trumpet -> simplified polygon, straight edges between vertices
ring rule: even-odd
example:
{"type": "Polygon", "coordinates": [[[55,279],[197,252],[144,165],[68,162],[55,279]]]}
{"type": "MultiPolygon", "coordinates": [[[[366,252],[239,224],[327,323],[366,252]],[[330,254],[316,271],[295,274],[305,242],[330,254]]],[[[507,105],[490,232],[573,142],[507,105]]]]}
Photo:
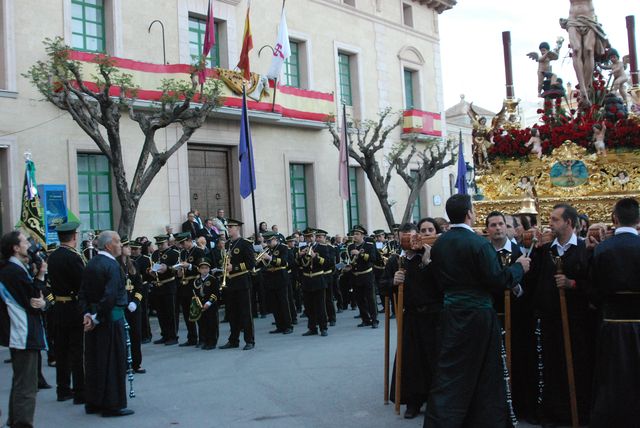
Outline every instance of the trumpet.
{"type": "Polygon", "coordinates": [[[221,289],[227,288],[226,287],[226,283],[228,272],[228,268],[230,261],[230,256],[229,251],[225,251],[223,255],[222,271],[222,278],[221,289]]]}
{"type": "Polygon", "coordinates": [[[260,261],[264,256],[270,252],[270,248],[266,248],[266,249],[259,253],[256,258],[256,263],[260,261]]]}

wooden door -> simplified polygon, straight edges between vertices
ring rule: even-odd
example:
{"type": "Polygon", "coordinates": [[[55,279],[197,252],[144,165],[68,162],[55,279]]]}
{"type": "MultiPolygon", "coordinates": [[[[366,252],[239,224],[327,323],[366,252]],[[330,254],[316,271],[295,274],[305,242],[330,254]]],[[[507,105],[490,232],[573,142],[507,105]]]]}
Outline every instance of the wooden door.
{"type": "Polygon", "coordinates": [[[229,153],[228,149],[216,147],[189,146],[188,151],[190,196],[191,208],[199,210],[202,219],[215,217],[218,209],[225,209],[225,216],[232,216],[230,199],[231,191],[230,182],[229,153]]]}

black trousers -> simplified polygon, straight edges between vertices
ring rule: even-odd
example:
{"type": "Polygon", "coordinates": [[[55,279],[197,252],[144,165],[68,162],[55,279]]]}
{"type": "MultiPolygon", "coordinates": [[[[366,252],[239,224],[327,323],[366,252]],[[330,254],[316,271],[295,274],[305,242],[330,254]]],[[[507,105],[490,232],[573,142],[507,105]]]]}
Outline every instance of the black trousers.
{"type": "Polygon", "coordinates": [[[141,345],[142,333],[142,322],[141,318],[142,316],[141,305],[138,305],[135,311],[131,312],[127,309],[125,309],[125,314],[127,322],[129,325],[129,332],[131,344],[132,362],[132,368],[137,369],[141,367],[142,361],[141,345]]]}
{"type": "Polygon", "coordinates": [[[327,330],[327,317],[325,303],[325,289],[317,289],[315,290],[303,291],[303,296],[305,308],[308,318],[308,329],[316,332],[319,325],[320,330],[327,330]]]}
{"type": "Polygon", "coordinates": [[[143,283],[142,288],[142,301],[138,308],[141,312],[141,331],[142,339],[146,339],[151,340],[152,336],[149,319],[149,283],[143,283]]]}
{"type": "Polygon", "coordinates": [[[500,328],[494,308],[480,309],[455,309],[444,307],[441,317],[441,341],[434,381],[429,393],[426,416],[424,422],[424,428],[441,428],[459,427],[488,428],[505,427],[507,423],[507,412],[506,393],[500,351],[501,342],[500,328]]]}
{"type": "Polygon", "coordinates": [[[165,341],[177,339],[175,311],[176,304],[175,303],[176,297],[175,293],[163,293],[161,294],[156,294],[155,300],[157,304],[156,309],[162,337],[165,341]]]}
{"type": "Polygon", "coordinates": [[[56,334],[54,341],[57,347],[56,354],[56,373],[57,395],[67,395],[73,393],[74,398],[80,399],[84,399],[84,364],[83,357],[84,349],[83,340],[84,336],[83,325],[83,317],[76,301],[68,302],[56,302],[53,308],[53,314],[56,326],[56,334]],[[71,387],[71,382],[73,378],[73,390],[71,387]]]}
{"type": "Polygon", "coordinates": [[[292,322],[289,306],[288,293],[287,294],[288,288],[287,284],[281,284],[274,288],[267,290],[267,295],[269,299],[269,307],[271,308],[276,324],[277,329],[284,330],[291,328],[292,322]]]}
{"type": "Polygon", "coordinates": [[[292,322],[297,320],[297,316],[296,299],[294,295],[294,287],[295,285],[292,276],[288,273],[287,290],[287,295],[289,307],[289,311],[291,318],[292,322]]]}
{"type": "Polygon", "coordinates": [[[339,286],[342,297],[343,306],[340,309],[347,310],[350,304],[352,309],[355,309],[356,305],[356,302],[354,294],[352,290],[352,279],[353,277],[351,273],[343,273],[339,278],[339,286]]]}
{"type": "Polygon", "coordinates": [[[252,305],[252,316],[257,318],[258,314],[265,316],[268,314],[267,301],[262,274],[260,273],[251,277],[252,305]]]}
{"type": "Polygon", "coordinates": [[[240,331],[243,330],[244,340],[246,344],[255,343],[251,303],[251,290],[247,288],[241,289],[232,289],[228,287],[225,290],[225,305],[228,310],[227,314],[230,325],[230,335],[228,341],[233,344],[238,344],[240,331]]]}
{"type": "Polygon", "coordinates": [[[354,288],[355,295],[361,317],[363,323],[368,324],[377,323],[377,306],[373,284],[368,284],[364,285],[359,285],[354,288]]]}
{"type": "Polygon", "coordinates": [[[189,316],[190,309],[192,297],[183,295],[178,297],[179,303],[184,321],[186,325],[188,334],[187,339],[189,343],[197,344],[198,340],[198,334],[196,322],[190,321],[189,316]]]}
{"type": "Polygon", "coordinates": [[[325,304],[328,321],[332,322],[336,322],[336,310],[334,302],[333,286],[333,282],[334,278],[333,273],[324,275],[325,285],[325,304]]]}
{"type": "Polygon", "coordinates": [[[10,393],[7,426],[20,427],[33,427],[33,423],[36,403],[36,396],[38,389],[38,359],[40,354],[40,350],[19,350],[11,348],[10,352],[13,371],[12,384],[10,393]]]}
{"type": "Polygon", "coordinates": [[[213,303],[207,310],[203,311],[201,317],[198,321],[198,325],[200,337],[200,343],[204,346],[216,346],[219,338],[219,320],[218,307],[217,303],[213,303]]]}

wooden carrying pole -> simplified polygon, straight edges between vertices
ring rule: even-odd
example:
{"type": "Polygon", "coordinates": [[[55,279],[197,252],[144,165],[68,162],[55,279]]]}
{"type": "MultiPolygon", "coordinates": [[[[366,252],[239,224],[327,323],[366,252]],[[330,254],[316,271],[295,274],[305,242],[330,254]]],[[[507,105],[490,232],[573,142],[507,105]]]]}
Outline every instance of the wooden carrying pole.
{"type": "Polygon", "coordinates": [[[389,404],[389,376],[390,354],[390,300],[389,296],[386,296],[384,301],[385,323],[385,331],[384,338],[385,342],[384,367],[384,404],[387,405],[389,404]]]}
{"type": "Polygon", "coordinates": [[[402,376],[403,340],[403,329],[404,283],[400,283],[398,286],[398,302],[396,310],[397,330],[397,345],[396,360],[395,405],[395,410],[396,414],[400,415],[402,376]]]}
{"type": "MultiPolygon", "coordinates": [[[[579,419],[578,414],[576,392],[571,342],[567,307],[566,300],[566,293],[564,288],[560,288],[559,293],[561,316],[565,355],[570,401],[572,425],[573,428],[579,428],[579,419]]],[[[556,272],[559,274],[563,274],[562,261],[561,257],[556,257],[556,272]]]]}
{"type": "Polygon", "coordinates": [[[504,290],[504,312],[505,316],[504,320],[505,338],[506,357],[507,363],[507,369],[511,378],[511,345],[512,331],[511,308],[511,290],[504,290]]]}

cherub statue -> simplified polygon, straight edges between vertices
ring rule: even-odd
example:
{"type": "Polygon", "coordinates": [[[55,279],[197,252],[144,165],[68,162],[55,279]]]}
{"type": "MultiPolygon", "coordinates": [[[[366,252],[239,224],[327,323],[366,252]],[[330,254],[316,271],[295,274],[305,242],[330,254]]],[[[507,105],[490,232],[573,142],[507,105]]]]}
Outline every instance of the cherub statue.
{"type": "Polygon", "coordinates": [[[504,104],[502,109],[492,120],[491,127],[487,126],[487,119],[476,112],[473,108],[473,103],[469,104],[468,114],[472,121],[473,127],[472,135],[473,139],[473,157],[476,168],[483,169],[490,169],[490,165],[488,161],[488,156],[487,149],[493,144],[492,140],[493,134],[496,130],[500,128],[506,119],[505,116],[506,108],[504,104]]]}
{"type": "Polygon", "coordinates": [[[619,171],[617,176],[616,177],[616,178],[618,182],[623,188],[629,183],[630,179],[628,173],[625,171],[619,171]]]}
{"type": "Polygon", "coordinates": [[[547,74],[548,73],[552,73],[551,61],[559,59],[559,51],[564,41],[564,38],[559,37],[556,42],[556,48],[552,51],[548,42],[542,42],[539,46],[540,54],[533,52],[528,53],[527,56],[538,63],[538,69],[537,73],[538,79],[538,95],[542,97],[543,87],[543,83],[547,74]]]}
{"type": "Polygon", "coordinates": [[[542,142],[538,128],[531,128],[531,137],[527,143],[525,143],[525,147],[533,146],[531,149],[531,153],[535,155],[541,160],[542,154],[542,142]]]}
{"type": "Polygon", "coordinates": [[[526,176],[522,176],[517,184],[517,187],[522,190],[526,197],[533,198],[534,198],[534,186],[532,182],[530,177],[526,176]]]}
{"type": "Polygon", "coordinates": [[[618,92],[624,103],[627,104],[626,84],[629,80],[626,71],[627,64],[629,63],[629,55],[626,56],[621,59],[616,49],[610,49],[609,54],[609,58],[610,64],[600,64],[600,68],[611,70],[611,73],[614,79],[611,91],[613,93],[618,92]]]}
{"type": "Polygon", "coordinates": [[[598,123],[593,125],[593,135],[594,145],[596,149],[598,155],[606,156],[605,136],[606,130],[606,122],[598,123]]]}

